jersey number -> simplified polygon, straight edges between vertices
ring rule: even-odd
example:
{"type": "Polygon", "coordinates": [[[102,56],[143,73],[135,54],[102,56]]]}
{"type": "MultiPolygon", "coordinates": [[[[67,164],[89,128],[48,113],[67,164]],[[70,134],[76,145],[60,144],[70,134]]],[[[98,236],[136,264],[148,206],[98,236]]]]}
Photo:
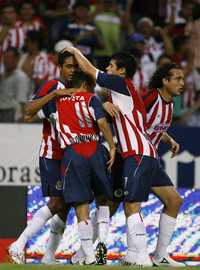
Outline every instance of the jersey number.
{"type": "Polygon", "coordinates": [[[81,128],[83,128],[87,126],[88,127],[92,127],[92,121],[89,114],[86,103],[84,102],[86,101],[79,101],[81,102],[76,102],[75,105],[75,109],[77,117],[79,120],[79,124],[81,128]]]}

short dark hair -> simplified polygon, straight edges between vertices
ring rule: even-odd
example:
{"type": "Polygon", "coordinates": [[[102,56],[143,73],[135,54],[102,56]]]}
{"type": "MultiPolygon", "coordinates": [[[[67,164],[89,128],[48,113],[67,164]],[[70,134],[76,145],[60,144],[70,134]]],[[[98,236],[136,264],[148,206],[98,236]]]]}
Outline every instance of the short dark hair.
{"type": "Polygon", "coordinates": [[[62,50],[58,55],[58,63],[61,67],[62,66],[65,60],[66,59],[70,57],[73,57],[73,54],[69,53],[71,52],[65,51],[63,52],[62,50]]]}
{"type": "Polygon", "coordinates": [[[72,87],[77,88],[78,88],[84,83],[85,83],[87,88],[89,91],[93,91],[94,85],[95,87],[95,82],[93,78],[87,74],[81,71],[76,71],[74,75],[71,82],[72,86],[72,87]]]}
{"type": "Polygon", "coordinates": [[[151,79],[149,83],[149,89],[158,88],[162,88],[163,86],[163,79],[167,79],[169,80],[172,74],[171,75],[171,70],[174,69],[182,69],[181,66],[175,63],[166,63],[156,70],[151,79]]]}
{"type": "Polygon", "coordinates": [[[117,68],[125,68],[126,74],[125,76],[130,79],[133,77],[136,71],[137,67],[137,62],[135,58],[132,54],[125,52],[119,52],[115,54],[114,53],[111,57],[111,60],[115,60],[117,68]]]}

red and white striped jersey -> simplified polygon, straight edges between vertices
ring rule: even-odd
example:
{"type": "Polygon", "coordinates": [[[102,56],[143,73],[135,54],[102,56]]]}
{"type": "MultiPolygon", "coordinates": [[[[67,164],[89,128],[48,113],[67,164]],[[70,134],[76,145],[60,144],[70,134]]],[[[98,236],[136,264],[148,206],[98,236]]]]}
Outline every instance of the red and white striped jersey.
{"type": "MultiPolygon", "coordinates": [[[[3,52],[7,50],[10,47],[14,47],[18,49],[20,49],[24,46],[24,42],[25,38],[23,30],[21,27],[12,27],[8,32],[1,45],[1,49],[3,52]]],[[[0,28],[0,32],[2,28],[2,26],[1,25],[0,28]]]]}
{"type": "Polygon", "coordinates": [[[147,131],[149,138],[155,147],[158,148],[161,138],[164,132],[170,127],[172,119],[173,109],[173,102],[171,102],[167,103],[160,95],[158,90],[154,89],[142,97],[145,107],[147,115],[147,119],[146,123],[147,131]]]}
{"type": "Polygon", "coordinates": [[[113,118],[116,133],[121,153],[124,158],[134,155],[141,155],[150,156],[155,158],[157,157],[157,153],[154,147],[148,139],[145,126],[146,116],[144,105],[133,84],[131,80],[125,79],[121,77],[107,74],[102,72],[98,72],[97,83],[101,86],[111,89],[110,94],[112,103],[118,106],[121,112],[118,117],[113,118]]]}
{"type": "Polygon", "coordinates": [[[51,80],[56,78],[56,79],[60,77],[60,70],[59,66],[54,63],[51,58],[51,56],[48,56],[48,79],[46,80],[51,80]]]}
{"type": "Polygon", "coordinates": [[[23,29],[25,35],[28,31],[33,31],[31,30],[37,31],[41,30],[45,28],[43,21],[39,18],[37,17],[33,17],[31,23],[30,22],[26,23],[26,22],[22,20],[18,20],[15,24],[15,26],[20,27],[23,29]]]}
{"type": "Polygon", "coordinates": [[[100,118],[105,116],[103,110],[101,103],[94,94],[87,92],[79,92],[72,96],[67,96],[59,98],[56,102],[57,112],[57,129],[59,133],[61,144],[61,148],[66,148],[68,145],[85,143],[97,141],[99,140],[98,129],[96,124],[96,120],[100,118]]]}
{"type": "MultiPolygon", "coordinates": [[[[39,110],[38,116],[43,119],[43,133],[41,145],[40,150],[40,156],[46,158],[59,160],[62,159],[63,153],[63,151],[60,146],[57,130],[50,120],[44,117],[49,117],[49,114],[46,113],[44,109],[40,111],[39,110]]],[[[40,87],[36,94],[33,97],[33,99],[38,99],[48,94],[54,90],[57,89],[65,88],[64,84],[58,80],[51,80],[46,83],[40,87]]]]}
{"type": "MultiPolygon", "coordinates": [[[[25,38],[23,30],[21,27],[14,27],[10,29],[7,34],[0,46],[0,74],[3,74],[4,72],[3,57],[3,53],[10,47],[14,47],[18,49],[20,49],[24,46],[24,42],[25,38]]],[[[2,26],[0,26],[0,31],[1,33],[2,26]]]]}
{"type": "Polygon", "coordinates": [[[41,51],[41,52],[38,53],[33,62],[33,71],[32,78],[34,79],[47,80],[48,76],[49,69],[48,68],[48,57],[47,53],[41,51]]]}

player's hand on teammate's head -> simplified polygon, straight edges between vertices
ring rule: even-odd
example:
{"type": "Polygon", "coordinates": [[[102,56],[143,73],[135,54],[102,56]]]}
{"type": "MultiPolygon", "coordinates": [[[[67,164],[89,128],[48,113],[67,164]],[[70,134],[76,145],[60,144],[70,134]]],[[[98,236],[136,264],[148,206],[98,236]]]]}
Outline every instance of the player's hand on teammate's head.
{"type": "Polygon", "coordinates": [[[74,52],[76,51],[80,51],[78,49],[73,46],[69,46],[65,48],[60,52],[63,53],[66,51],[72,54],[76,53],[74,52]]]}
{"type": "Polygon", "coordinates": [[[120,111],[119,107],[109,102],[105,102],[104,104],[103,102],[103,107],[106,112],[112,117],[117,117],[120,111]]]}
{"type": "Polygon", "coordinates": [[[73,95],[76,91],[76,89],[74,88],[64,88],[62,89],[56,89],[55,91],[55,95],[59,97],[60,96],[64,96],[68,95],[69,96],[73,95]]]}
{"type": "Polygon", "coordinates": [[[114,162],[115,158],[116,151],[116,147],[112,147],[111,149],[110,147],[110,153],[109,151],[110,158],[108,162],[107,161],[108,169],[110,171],[114,162]]]}

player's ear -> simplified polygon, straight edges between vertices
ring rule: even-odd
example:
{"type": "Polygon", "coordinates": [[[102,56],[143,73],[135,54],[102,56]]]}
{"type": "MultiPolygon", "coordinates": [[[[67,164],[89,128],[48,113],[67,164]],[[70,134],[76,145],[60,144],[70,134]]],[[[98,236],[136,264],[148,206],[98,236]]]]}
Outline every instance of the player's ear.
{"type": "Polygon", "coordinates": [[[164,78],[163,77],[162,82],[163,86],[164,86],[170,81],[168,79],[164,78]]]}
{"type": "Polygon", "coordinates": [[[120,67],[122,68],[119,68],[120,75],[126,75],[126,69],[124,67],[120,67]]]}

